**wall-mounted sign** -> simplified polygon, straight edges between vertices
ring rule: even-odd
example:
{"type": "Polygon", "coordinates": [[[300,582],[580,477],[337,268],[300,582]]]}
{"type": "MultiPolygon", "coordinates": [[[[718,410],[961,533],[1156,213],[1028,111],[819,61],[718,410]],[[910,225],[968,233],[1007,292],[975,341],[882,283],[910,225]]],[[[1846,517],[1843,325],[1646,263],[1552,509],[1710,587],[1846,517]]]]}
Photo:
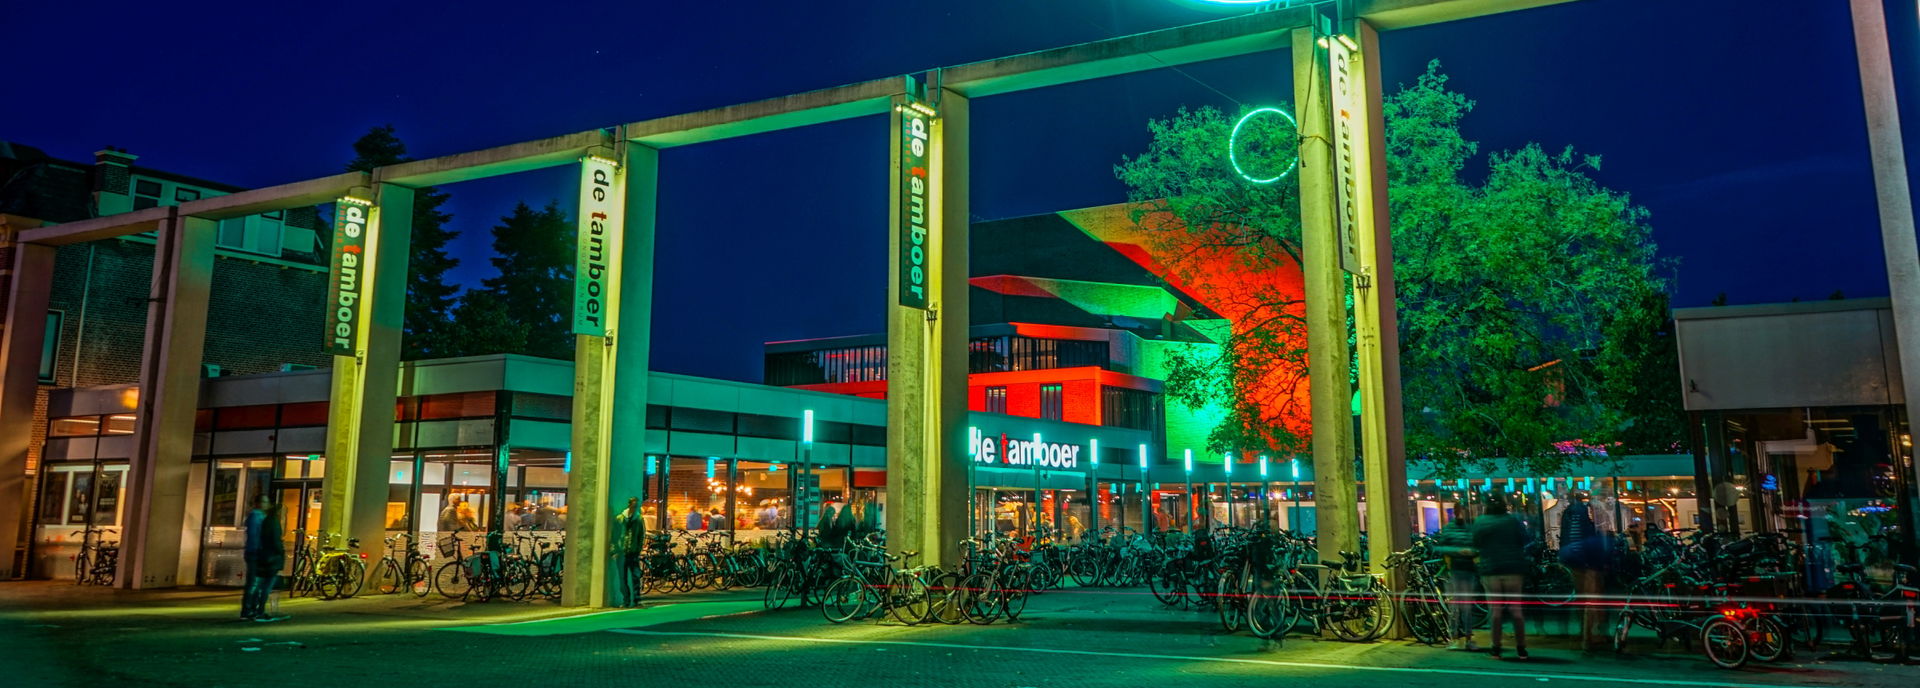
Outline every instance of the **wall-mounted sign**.
{"type": "Polygon", "coordinates": [[[898,219],[899,269],[898,303],[902,306],[927,310],[930,273],[929,252],[935,220],[932,216],[932,182],[929,175],[932,130],[937,112],[908,94],[900,107],[899,174],[898,200],[901,214],[898,219]]]}
{"type": "Polygon", "coordinates": [[[604,336],[606,332],[607,297],[613,270],[614,247],[619,234],[613,189],[615,169],[615,161],[590,155],[580,161],[580,197],[578,213],[574,309],[572,332],[579,335],[604,336]]]}
{"type": "Polygon", "coordinates": [[[365,249],[367,241],[370,202],[344,196],[336,201],[331,255],[326,340],[327,353],[337,356],[355,356],[361,320],[361,309],[366,273],[365,249]]]}
{"type": "Polygon", "coordinates": [[[986,464],[1028,467],[1037,462],[1041,469],[1080,469],[1083,446],[1072,444],[1048,442],[1038,442],[1002,436],[986,436],[977,427],[971,430],[971,454],[977,463],[986,464]]]}
{"type": "Polygon", "coordinates": [[[1341,269],[1357,275],[1363,270],[1355,237],[1358,227],[1359,204],[1372,200],[1359,198],[1358,175],[1364,172],[1357,168],[1370,162],[1357,158],[1364,144],[1367,111],[1360,98],[1359,75],[1353,71],[1353,49],[1347,36],[1339,36],[1322,40],[1329,53],[1334,152],[1336,180],[1336,209],[1341,269]]]}

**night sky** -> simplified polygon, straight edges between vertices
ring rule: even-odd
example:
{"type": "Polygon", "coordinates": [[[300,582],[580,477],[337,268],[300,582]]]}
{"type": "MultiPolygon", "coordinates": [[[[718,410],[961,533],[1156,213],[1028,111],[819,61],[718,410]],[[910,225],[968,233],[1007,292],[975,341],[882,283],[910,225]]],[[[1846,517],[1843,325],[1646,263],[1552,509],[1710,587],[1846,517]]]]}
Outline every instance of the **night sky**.
{"type": "MultiPolygon", "coordinates": [[[[1219,15],[1169,0],[976,0],[965,2],[469,2],[452,3],[189,3],[8,2],[0,5],[8,36],[7,107],[0,110],[0,137],[77,161],[108,144],[142,155],[140,164],[243,186],[269,185],[334,173],[352,156],[348,145],[371,126],[393,123],[416,157],[442,155],[1199,21],[1219,15]]],[[[1464,126],[1486,153],[1536,142],[1605,156],[1599,180],[1649,208],[1662,255],[1679,260],[1675,305],[1704,306],[1722,292],[1735,304],[1887,294],[1850,25],[1844,0],[1583,0],[1571,4],[1385,35],[1383,69],[1388,85],[1409,82],[1435,58],[1479,107],[1464,126]]],[[[874,118],[671,150],[663,153],[653,360],[664,371],[758,381],[762,341],[878,331],[884,327],[887,122],[874,118]]],[[[1146,144],[1145,122],[1182,106],[1264,104],[1292,99],[1288,56],[1281,52],[974,101],[973,214],[980,220],[1124,201],[1110,167],[1146,144]]],[[[573,175],[551,171],[451,186],[460,281],[474,284],[491,273],[486,230],[517,201],[573,203],[573,175]]]]}

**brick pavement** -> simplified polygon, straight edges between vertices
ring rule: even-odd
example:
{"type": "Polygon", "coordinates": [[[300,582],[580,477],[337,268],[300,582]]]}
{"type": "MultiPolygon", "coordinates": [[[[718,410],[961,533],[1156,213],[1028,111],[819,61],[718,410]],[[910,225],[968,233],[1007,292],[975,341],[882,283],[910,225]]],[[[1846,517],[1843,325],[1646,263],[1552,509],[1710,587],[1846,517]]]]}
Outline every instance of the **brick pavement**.
{"type": "Polygon", "coordinates": [[[1036,597],[1020,624],[906,627],[870,622],[830,625],[813,609],[755,612],[756,591],[665,597],[646,609],[582,614],[544,602],[471,604],[379,597],[333,602],[295,599],[284,604],[293,619],[272,625],[233,621],[238,599],[229,591],[125,592],[35,582],[0,584],[0,676],[20,678],[18,685],[286,686],[421,685],[506,681],[550,687],[618,683],[646,686],[1039,686],[1242,685],[1255,680],[1309,678],[1328,686],[1405,686],[1410,682],[1469,681],[1474,687],[1556,683],[1581,685],[1910,686],[1920,677],[1920,667],[1813,661],[1726,673],[1689,654],[1583,657],[1562,637],[1547,635],[1534,642],[1534,660],[1523,663],[1396,642],[1353,644],[1294,637],[1277,644],[1222,632],[1210,614],[1167,609],[1138,591],[1060,591],[1036,597]]]}

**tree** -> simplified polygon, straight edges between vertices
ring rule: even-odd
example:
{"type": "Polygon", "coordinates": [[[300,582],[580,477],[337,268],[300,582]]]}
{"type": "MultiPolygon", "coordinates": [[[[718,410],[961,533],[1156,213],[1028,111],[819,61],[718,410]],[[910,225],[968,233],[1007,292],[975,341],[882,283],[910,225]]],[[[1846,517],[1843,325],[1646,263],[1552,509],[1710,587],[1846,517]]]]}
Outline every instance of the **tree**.
{"type": "MultiPolygon", "coordinates": [[[[1568,148],[1552,154],[1533,144],[1488,156],[1483,180],[1468,180],[1463,173],[1479,148],[1459,131],[1474,102],[1448,88],[1436,61],[1412,86],[1401,87],[1385,104],[1390,218],[1394,245],[1408,455],[1435,461],[1443,475],[1456,474],[1465,463],[1504,460],[1514,470],[1551,473],[1630,434],[1665,427],[1634,414],[1663,415],[1666,409],[1627,404],[1658,369],[1645,361],[1653,349],[1639,333],[1655,314],[1650,300],[1665,293],[1645,210],[1591,178],[1601,161],[1568,148]]],[[[1270,184],[1249,183],[1226,157],[1234,121],[1218,110],[1204,108],[1150,123],[1153,140],[1146,152],[1115,167],[1129,188],[1136,221],[1158,245],[1154,253],[1179,280],[1203,279],[1227,251],[1247,273],[1290,270],[1298,263],[1300,235],[1298,185],[1292,177],[1270,184]]],[[[1305,357],[1298,283],[1270,279],[1271,287],[1234,294],[1242,312],[1216,353],[1186,353],[1172,367],[1167,394],[1183,404],[1223,399],[1230,412],[1208,440],[1212,449],[1299,451],[1312,430],[1303,424],[1305,357]]],[[[1299,136],[1284,118],[1250,119],[1235,141],[1237,157],[1252,176],[1266,177],[1289,164],[1299,136]]]]}
{"type": "Polygon", "coordinates": [[[491,290],[477,289],[465,291],[453,318],[452,340],[458,348],[446,355],[458,356],[521,352],[526,350],[532,331],[528,324],[514,319],[501,295],[491,290]]]}
{"type": "Polygon", "coordinates": [[[494,256],[490,261],[500,274],[483,280],[484,288],[493,293],[506,319],[526,328],[525,346],[516,352],[548,358],[571,359],[574,354],[570,319],[572,310],[575,232],[566,214],[554,200],[538,211],[521,202],[492,229],[494,256]]]}
{"type": "MultiPolygon", "coordinates": [[[[452,216],[440,210],[450,196],[432,187],[416,189],[411,230],[407,294],[403,324],[403,358],[409,360],[457,355],[453,324],[449,316],[454,309],[459,287],[447,283],[445,274],[459,262],[447,254],[446,245],[455,233],[446,227],[452,216]]],[[[365,171],[410,160],[404,143],[398,138],[392,125],[375,126],[353,144],[356,156],[347,166],[348,171],[365,171]]]]}

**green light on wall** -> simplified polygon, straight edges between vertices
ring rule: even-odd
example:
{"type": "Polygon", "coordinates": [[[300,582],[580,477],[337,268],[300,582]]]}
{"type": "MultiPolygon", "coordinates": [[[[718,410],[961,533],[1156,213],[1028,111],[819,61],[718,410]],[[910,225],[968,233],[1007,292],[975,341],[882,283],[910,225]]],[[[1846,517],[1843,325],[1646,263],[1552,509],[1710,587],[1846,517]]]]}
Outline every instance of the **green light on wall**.
{"type": "Polygon", "coordinates": [[[1272,107],[1261,107],[1249,111],[1236,122],[1231,132],[1229,142],[1229,160],[1234,170],[1248,182],[1256,184],[1268,184],[1276,182],[1291,174],[1298,167],[1298,156],[1294,156],[1280,173],[1270,177],[1256,177],[1243,168],[1238,158],[1239,140],[1243,129],[1248,122],[1257,116],[1264,114],[1273,114],[1278,115],[1297,128],[1297,122],[1292,115],[1281,109],[1272,107]]]}

